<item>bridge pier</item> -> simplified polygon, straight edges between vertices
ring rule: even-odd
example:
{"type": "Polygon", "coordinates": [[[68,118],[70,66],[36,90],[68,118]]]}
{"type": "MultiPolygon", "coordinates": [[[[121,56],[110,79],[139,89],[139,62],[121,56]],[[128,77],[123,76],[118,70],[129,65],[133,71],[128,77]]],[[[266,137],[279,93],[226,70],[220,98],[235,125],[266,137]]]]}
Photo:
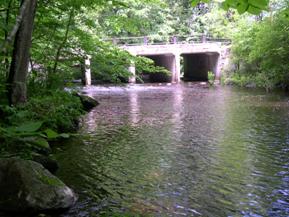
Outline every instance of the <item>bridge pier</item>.
{"type": "Polygon", "coordinates": [[[131,74],[131,76],[129,78],[128,82],[131,83],[136,83],[136,70],[135,63],[132,62],[128,69],[128,70],[131,74]]]}
{"type": "Polygon", "coordinates": [[[83,85],[88,86],[90,86],[92,82],[91,81],[91,67],[90,69],[91,61],[91,57],[90,55],[86,55],[85,59],[82,61],[81,65],[82,77],[82,81],[83,85]]]}
{"type": "Polygon", "coordinates": [[[175,55],[175,65],[174,69],[172,73],[172,83],[179,83],[181,79],[180,80],[181,68],[181,57],[180,59],[181,55],[178,53],[173,54],[175,55]]]}

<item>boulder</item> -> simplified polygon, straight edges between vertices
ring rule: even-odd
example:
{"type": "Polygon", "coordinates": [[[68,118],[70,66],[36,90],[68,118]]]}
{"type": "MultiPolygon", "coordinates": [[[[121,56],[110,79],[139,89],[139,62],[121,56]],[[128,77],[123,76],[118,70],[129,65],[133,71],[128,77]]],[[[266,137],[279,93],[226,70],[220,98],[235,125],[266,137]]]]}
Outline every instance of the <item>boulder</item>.
{"type": "Polygon", "coordinates": [[[91,97],[83,95],[80,95],[80,98],[85,111],[89,111],[95,107],[99,105],[99,102],[94,99],[91,97]]]}
{"type": "Polygon", "coordinates": [[[56,211],[69,208],[75,204],[77,198],[73,191],[60,180],[54,176],[40,164],[33,161],[19,159],[17,158],[12,158],[8,159],[0,159],[0,210],[6,212],[29,213],[34,213],[56,211]]]}
{"type": "Polygon", "coordinates": [[[77,95],[80,99],[82,104],[85,111],[89,111],[95,107],[99,105],[99,102],[93,98],[92,97],[80,94],[77,94],[77,95]]]}

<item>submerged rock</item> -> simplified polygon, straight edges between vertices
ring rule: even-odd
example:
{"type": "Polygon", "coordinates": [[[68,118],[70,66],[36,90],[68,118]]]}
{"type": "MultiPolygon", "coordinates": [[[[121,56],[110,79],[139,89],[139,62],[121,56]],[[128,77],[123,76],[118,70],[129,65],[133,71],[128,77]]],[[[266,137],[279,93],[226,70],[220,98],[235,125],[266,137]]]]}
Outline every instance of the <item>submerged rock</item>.
{"type": "Polygon", "coordinates": [[[74,205],[77,199],[77,198],[73,191],[63,183],[63,182],[53,175],[41,165],[33,161],[25,160],[14,158],[8,159],[0,159],[0,210],[8,212],[35,213],[46,211],[57,211],[68,208],[74,205]]]}
{"type": "Polygon", "coordinates": [[[99,102],[93,98],[85,95],[77,94],[77,95],[80,99],[85,111],[89,111],[95,107],[99,105],[99,102]]]}

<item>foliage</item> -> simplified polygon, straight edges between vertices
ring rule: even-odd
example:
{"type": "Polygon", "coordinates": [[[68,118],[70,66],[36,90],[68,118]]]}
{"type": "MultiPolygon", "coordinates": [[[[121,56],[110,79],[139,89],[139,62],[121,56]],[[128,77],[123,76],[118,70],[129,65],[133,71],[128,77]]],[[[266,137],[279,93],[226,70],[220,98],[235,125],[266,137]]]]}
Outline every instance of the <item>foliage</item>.
{"type": "Polygon", "coordinates": [[[231,9],[227,10],[229,11],[221,10],[220,9],[216,3],[212,3],[209,12],[199,17],[200,23],[202,23],[202,26],[203,32],[210,34],[208,35],[214,38],[229,39],[234,35],[234,31],[236,28],[236,23],[238,23],[242,18],[243,17],[240,15],[235,11],[231,9]]]}
{"type": "Polygon", "coordinates": [[[248,26],[248,24],[241,26],[239,33],[235,34],[233,42],[233,59],[237,67],[236,70],[243,75],[246,71],[250,71],[250,76],[255,78],[255,82],[259,85],[267,89],[275,87],[284,87],[288,88],[289,84],[289,65],[288,61],[289,51],[289,21],[286,15],[286,10],[282,10],[269,17],[265,18],[264,20],[258,23],[254,22],[248,26]]]}
{"type": "MultiPolygon", "coordinates": [[[[150,71],[163,71],[164,69],[157,68],[152,69],[153,65],[148,61],[138,60],[103,40],[108,37],[127,36],[154,35],[156,38],[168,35],[189,35],[197,33],[206,33],[221,37],[228,37],[227,30],[231,29],[229,24],[234,22],[235,15],[229,15],[219,9],[219,4],[215,3],[199,4],[195,7],[191,7],[190,1],[184,0],[180,1],[164,0],[152,0],[142,1],[138,0],[108,1],[100,0],[96,1],[87,0],[83,1],[39,1],[35,22],[30,62],[31,70],[29,77],[30,84],[40,84],[45,88],[56,88],[65,86],[65,81],[82,77],[80,67],[84,56],[89,55],[92,57],[92,72],[94,77],[99,80],[113,82],[126,81],[130,75],[127,69],[131,62],[141,61],[144,68],[150,68],[150,71]],[[146,63],[150,64],[147,66],[143,65],[146,63]],[[209,13],[214,16],[208,16],[209,13]]],[[[15,21],[20,1],[12,0],[4,2],[0,2],[0,7],[4,9],[0,14],[1,21],[4,25],[0,37],[4,38],[12,27],[15,21]]],[[[3,74],[7,73],[11,52],[11,47],[6,54],[1,54],[1,61],[6,63],[1,70],[3,74]]]]}
{"type": "MultiPolygon", "coordinates": [[[[32,120],[39,120],[43,121],[43,126],[50,128],[59,132],[69,132],[74,130],[77,126],[79,117],[83,114],[82,105],[80,101],[79,97],[74,96],[69,93],[62,91],[48,91],[43,97],[43,93],[30,99],[28,103],[18,108],[18,113],[25,113],[24,118],[32,120]]],[[[13,124],[19,118],[11,117],[10,120],[13,124]]]]}
{"type": "Polygon", "coordinates": [[[254,87],[265,88],[267,92],[268,91],[272,90],[274,87],[274,83],[268,78],[266,74],[260,73],[256,74],[256,75],[248,73],[247,74],[241,73],[234,73],[229,77],[224,80],[224,84],[229,85],[234,85],[242,87],[249,87],[256,88],[254,87]]]}
{"type": "MultiPolygon", "coordinates": [[[[229,10],[227,9],[232,8],[237,9],[238,13],[242,14],[246,12],[257,15],[261,13],[262,11],[267,9],[269,2],[269,0],[226,0],[222,2],[222,6],[225,10],[229,10]]],[[[192,6],[196,6],[201,2],[205,2],[207,3],[211,1],[209,0],[192,0],[192,6]]]]}
{"type": "Polygon", "coordinates": [[[45,152],[49,151],[50,147],[48,142],[58,139],[70,137],[67,133],[75,130],[80,117],[83,113],[82,106],[79,97],[74,96],[69,93],[61,91],[54,91],[52,92],[47,92],[43,97],[43,92],[31,98],[27,104],[16,107],[12,107],[5,105],[0,106],[0,115],[1,119],[0,124],[0,141],[2,144],[2,153],[3,149],[10,152],[20,152],[26,154],[32,151],[41,152],[45,152]]]}
{"type": "Polygon", "coordinates": [[[48,141],[53,139],[60,138],[67,138],[70,136],[67,134],[59,134],[51,129],[49,129],[41,130],[43,123],[44,122],[38,121],[29,121],[31,122],[26,122],[16,126],[4,127],[0,127],[0,131],[1,133],[0,138],[4,140],[6,144],[10,144],[11,146],[11,143],[18,144],[20,143],[23,146],[27,148],[28,147],[36,149],[45,150],[50,149],[50,147],[48,141]]]}
{"type": "Polygon", "coordinates": [[[251,82],[252,82],[253,78],[251,75],[247,74],[246,75],[238,73],[234,73],[233,75],[228,78],[225,79],[224,83],[227,85],[236,85],[241,87],[245,87],[247,85],[251,82]]]}
{"type": "Polygon", "coordinates": [[[214,85],[215,79],[215,74],[213,72],[209,71],[208,74],[208,81],[209,85],[214,85]]]}

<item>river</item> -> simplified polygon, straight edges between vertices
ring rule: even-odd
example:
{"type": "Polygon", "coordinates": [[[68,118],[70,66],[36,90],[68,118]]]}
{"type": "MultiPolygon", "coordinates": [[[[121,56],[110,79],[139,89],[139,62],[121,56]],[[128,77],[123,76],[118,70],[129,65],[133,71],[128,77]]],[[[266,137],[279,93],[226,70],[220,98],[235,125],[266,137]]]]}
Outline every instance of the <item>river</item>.
{"type": "Polygon", "coordinates": [[[177,85],[131,85],[124,87],[91,87],[83,91],[99,101],[100,105],[85,116],[79,134],[81,139],[73,139],[58,147],[55,155],[61,167],[57,175],[79,195],[79,200],[75,207],[60,216],[65,217],[125,216],[196,216],[215,217],[232,216],[257,217],[261,216],[280,217],[289,217],[289,96],[283,93],[269,93],[259,90],[249,90],[220,86],[209,88],[201,83],[189,83],[177,85]]]}

